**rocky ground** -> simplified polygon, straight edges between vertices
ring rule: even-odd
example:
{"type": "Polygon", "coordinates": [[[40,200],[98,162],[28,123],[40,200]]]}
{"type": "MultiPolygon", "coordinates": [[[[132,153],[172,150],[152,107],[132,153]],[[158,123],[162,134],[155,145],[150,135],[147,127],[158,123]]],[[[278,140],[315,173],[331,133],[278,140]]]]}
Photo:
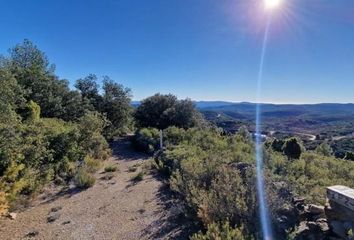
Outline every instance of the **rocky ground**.
{"type": "Polygon", "coordinates": [[[119,169],[111,179],[103,170],[98,171],[96,183],[93,187],[81,192],[73,187],[67,189],[49,188],[31,203],[30,207],[16,214],[15,219],[0,219],[0,239],[4,240],[11,239],[155,239],[184,238],[177,216],[176,204],[170,199],[168,189],[151,171],[147,172],[142,181],[137,182],[130,180],[139,172],[144,164],[148,160],[148,156],[132,151],[128,140],[120,140],[113,145],[114,155],[104,165],[118,164],[119,169]],[[137,167],[136,171],[132,170],[137,167]]]}

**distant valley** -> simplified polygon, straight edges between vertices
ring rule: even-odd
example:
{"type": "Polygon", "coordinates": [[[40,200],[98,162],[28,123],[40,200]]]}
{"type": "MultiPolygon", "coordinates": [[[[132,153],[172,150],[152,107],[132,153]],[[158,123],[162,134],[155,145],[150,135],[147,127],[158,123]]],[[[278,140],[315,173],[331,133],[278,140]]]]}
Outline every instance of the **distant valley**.
{"type": "MultiPolygon", "coordinates": [[[[282,139],[291,136],[297,136],[304,141],[306,148],[313,149],[319,144],[324,141],[328,141],[336,153],[337,157],[342,157],[345,151],[354,151],[354,104],[322,103],[324,104],[303,104],[299,105],[291,104],[261,104],[262,120],[262,133],[265,135],[282,139]]],[[[233,133],[237,131],[239,127],[243,125],[247,126],[250,131],[254,133],[254,127],[256,104],[244,102],[240,103],[236,103],[217,101],[200,101],[195,103],[196,107],[205,117],[209,121],[222,128],[227,132],[233,133]]]]}

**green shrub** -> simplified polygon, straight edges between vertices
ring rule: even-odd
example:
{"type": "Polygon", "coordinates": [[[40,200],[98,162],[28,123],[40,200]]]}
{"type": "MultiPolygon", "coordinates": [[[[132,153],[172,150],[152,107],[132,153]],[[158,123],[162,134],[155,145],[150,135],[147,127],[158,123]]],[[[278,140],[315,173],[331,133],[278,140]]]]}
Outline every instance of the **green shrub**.
{"type": "Polygon", "coordinates": [[[322,143],[318,146],[317,146],[315,150],[316,152],[316,153],[326,156],[331,156],[333,154],[333,150],[327,142],[324,142],[322,143]]]}
{"type": "Polygon", "coordinates": [[[8,210],[9,206],[8,201],[6,197],[6,193],[2,191],[0,191],[0,217],[6,214],[8,210]]]}
{"type": "Polygon", "coordinates": [[[145,172],[149,171],[149,170],[153,169],[154,165],[153,167],[154,163],[154,159],[153,158],[149,158],[149,159],[143,161],[141,165],[142,170],[145,172]]]}
{"type": "Polygon", "coordinates": [[[84,169],[79,169],[75,176],[74,181],[76,186],[81,189],[85,189],[89,188],[93,186],[96,180],[94,176],[90,173],[88,172],[84,169]]]}
{"type": "Polygon", "coordinates": [[[133,141],[133,145],[137,150],[146,152],[151,154],[157,150],[159,146],[159,142],[160,134],[158,129],[152,128],[142,128],[135,133],[135,136],[133,141]]]}
{"type": "MultiPolygon", "coordinates": [[[[243,231],[244,236],[252,235],[256,238],[260,232],[259,225],[254,223],[259,222],[258,209],[258,204],[255,185],[255,147],[253,142],[244,138],[244,136],[237,134],[233,136],[225,136],[211,129],[207,130],[189,129],[183,131],[183,138],[169,145],[166,150],[155,156],[155,167],[169,176],[170,187],[182,199],[187,210],[186,214],[197,220],[205,226],[214,222],[223,223],[229,221],[232,226],[244,226],[243,231]]],[[[301,148],[301,144],[297,143],[301,151],[301,156],[295,161],[288,161],[286,155],[268,148],[264,148],[264,154],[266,191],[272,221],[278,221],[278,210],[290,204],[293,195],[305,197],[309,203],[320,204],[325,203],[325,191],[327,186],[338,184],[346,185],[350,187],[354,187],[354,162],[345,161],[313,152],[304,152],[301,148]]],[[[289,151],[288,155],[294,158],[296,154],[289,151]]],[[[298,149],[289,146],[289,150],[298,149]]]]}
{"type": "Polygon", "coordinates": [[[301,155],[303,146],[300,144],[298,139],[294,137],[287,139],[284,144],[282,148],[283,151],[286,156],[290,159],[299,159],[301,155]]]}
{"type": "Polygon", "coordinates": [[[333,185],[344,185],[350,187],[354,187],[354,162],[346,161],[332,157],[317,154],[313,152],[304,152],[299,160],[287,164],[285,168],[286,173],[282,176],[289,182],[293,189],[295,194],[305,197],[308,202],[318,204],[324,204],[326,200],[325,198],[326,194],[326,187],[333,185]]]}
{"type": "Polygon", "coordinates": [[[91,158],[93,157],[87,156],[84,158],[84,167],[86,171],[90,173],[94,173],[98,171],[100,169],[102,164],[100,160],[95,159],[91,158]]]}
{"type": "Polygon", "coordinates": [[[222,225],[214,223],[208,225],[206,233],[199,232],[199,233],[193,235],[190,239],[193,240],[250,240],[254,239],[250,236],[245,236],[243,232],[243,227],[236,228],[232,228],[229,223],[230,222],[226,222],[222,225]]]}
{"type": "Polygon", "coordinates": [[[195,127],[203,124],[204,120],[201,114],[195,107],[193,103],[190,99],[178,100],[176,96],[172,95],[173,94],[163,95],[158,93],[141,101],[134,114],[135,120],[138,127],[151,127],[161,129],[165,129],[171,126],[176,126],[182,128],[186,128],[195,127]]]}
{"type": "Polygon", "coordinates": [[[40,118],[40,113],[41,109],[39,105],[33,101],[31,99],[27,104],[25,108],[24,113],[26,120],[31,121],[38,121],[40,118]]]}
{"type": "Polygon", "coordinates": [[[16,45],[10,52],[10,57],[0,57],[0,80],[1,84],[0,93],[0,188],[6,197],[7,202],[10,207],[18,199],[26,199],[28,195],[34,194],[50,181],[57,179],[56,182],[67,183],[74,177],[78,178],[82,173],[77,171],[80,161],[85,158],[85,163],[82,171],[89,173],[95,172],[100,167],[100,161],[110,157],[111,151],[107,142],[102,134],[104,130],[114,132],[118,129],[123,130],[131,126],[130,90],[106,78],[103,85],[102,94],[95,92],[95,84],[89,81],[81,81],[80,92],[70,90],[67,81],[61,79],[54,74],[44,53],[26,39],[22,44],[16,45]],[[110,122],[105,117],[109,115],[110,122]],[[88,90],[91,94],[87,95],[88,90]]]}
{"type": "Polygon", "coordinates": [[[271,144],[271,146],[273,150],[278,152],[282,152],[283,150],[284,141],[282,140],[274,139],[271,144]]]}
{"type": "Polygon", "coordinates": [[[104,160],[111,156],[111,151],[108,144],[106,140],[102,135],[102,132],[105,126],[107,126],[108,122],[104,115],[97,112],[87,112],[84,116],[80,118],[78,123],[78,127],[80,131],[80,141],[79,143],[83,150],[86,154],[90,154],[94,159],[100,159],[104,160]]]}
{"type": "Polygon", "coordinates": [[[109,165],[105,167],[104,170],[106,172],[116,172],[118,169],[119,168],[115,165],[109,165]]]}
{"type": "Polygon", "coordinates": [[[182,142],[185,138],[186,130],[173,126],[168,128],[163,131],[163,144],[165,147],[172,146],[176,145],[182,142]]]}
{"type": "Polygon", "coordinates": [[[350,151],[346,152],[344,159],[347,160],[349,160],[354,161],[354,153],[352,152],[348,152],[350,151]]]}
{"type": "MultiPolygon", "coordinates": [[[[160,145],[160,130],[153,128],[142,128],[136,132],[135,137],[133,143],[134,146],[137,150],[142,151],[149,153],[154,153],[159,149],[160,145]]],[[[182,129],[173,126],[167,128],[163,130],[163,145],[165,148],[167,147],[176,145],[185,140],[186,130],[182,129]]]]}
{"type": "Polygon", "coordinates": [[[137,182],[142,181],[144,177],[145,173],[142,171],[140,172],[136,175],[131,178],[132,181],[137,182]]]}

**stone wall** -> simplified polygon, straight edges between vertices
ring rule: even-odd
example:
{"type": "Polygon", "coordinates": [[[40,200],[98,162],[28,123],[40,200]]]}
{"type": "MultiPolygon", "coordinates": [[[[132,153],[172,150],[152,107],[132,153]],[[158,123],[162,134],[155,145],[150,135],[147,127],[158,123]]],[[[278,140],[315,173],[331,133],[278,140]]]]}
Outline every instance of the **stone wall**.
{"type": "Polygon", "coordinates": [[[310,204],[305,206],[304,201],[294,201],[295,206],[299,211],[299,222],[300,222],[295,239],[300,240],[310,239],[319,240],[334,239],[354,240],[354,190],[344,186],[333,186],[327,188],[327,202],[325,206],[319,206],[310,204]]]}
{"type": "Polygon", "coordinates": [[[354,189],[349,188],[344,186],[333,186],[327,188],[327,203],[325,207],[325,214],[327,218],[328,225],[333,232],[344,239],[354,239],[353,235],[354,233],[354,189]]]}

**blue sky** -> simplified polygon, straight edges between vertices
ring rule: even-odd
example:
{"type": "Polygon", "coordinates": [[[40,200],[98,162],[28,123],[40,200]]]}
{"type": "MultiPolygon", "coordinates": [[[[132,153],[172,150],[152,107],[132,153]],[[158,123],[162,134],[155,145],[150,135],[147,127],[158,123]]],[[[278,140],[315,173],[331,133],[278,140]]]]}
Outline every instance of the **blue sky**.
{"type": "MultiPolygon", "coordinates": [[[[8,49],[27,37],[48,55],[50,62],[56,63],[56,74],[72,82],[92,72],[100,76],[106,75],[132,89],[135,100],[141,99],[157,92],[174,94],[182,98],[188,97],[197,100],[254,101],[256,97],[256,85],[266,14],[261,5],[261,0],[82,0],[62,0],[58,1],[38,0],[27,1],[13,0],[0,0],[1,11],[0,18],[0,53],[6,54],[8,49]]],[[[262,102],[289,103],[345,102],[354,102],[354,0],[284,0],[285,4],[273,12],[272,22],[265,61],[262,95],[262,102]]]]}

